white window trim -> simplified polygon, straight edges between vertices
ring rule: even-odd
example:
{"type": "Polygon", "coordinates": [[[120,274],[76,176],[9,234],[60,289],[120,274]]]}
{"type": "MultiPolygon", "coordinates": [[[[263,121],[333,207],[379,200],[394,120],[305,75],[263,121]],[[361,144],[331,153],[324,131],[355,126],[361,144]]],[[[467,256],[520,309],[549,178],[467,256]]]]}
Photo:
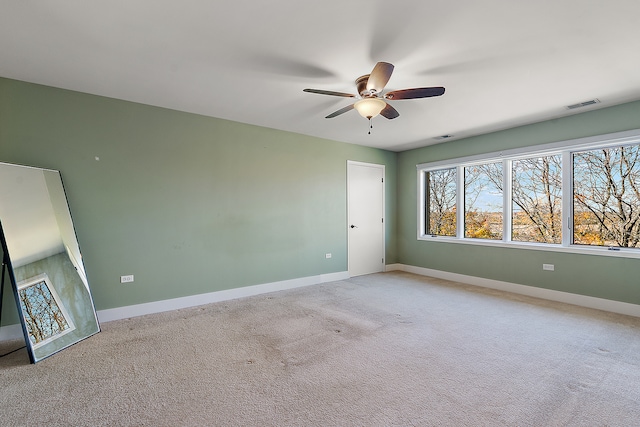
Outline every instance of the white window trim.
{"type": "MultiPolygon", "coordinates": [[[[564,183],[569,183],[569,194],[573,194],[572,168],[570,152],[620,146],[640,143],[640,129],[625,131],[508,150],[420,164],[416,165],[417,173],[417,239],[423,241],[450,243],[547,251],[629,258],[640,258],[640,250],[636,248],[617,248],[613,250],[599,246],[583,246],[571,244],[571,233],[572,220],[566,213],[572,210],[572,197],[565,197],[563,187],[562,210],[562,244],[555,244],[520,242],[511,241],[510,222],[504,225],[503,240],[489,240],[468,238],[464,238],[464,209],[457,209],[457,237],[425,235],[426,204],[425,195],[425,174],[431,171],[452,168],[457,168],[458,188],[464,188],[464,167],[476,164],[503,161],[504,180],[504,196],[503,212],[511,209],[509,201],[511,188],[510,174],[511,170],[511,161],[515,159],[556,154],[562,154],[562,178],[564,183]]],[[[458,190],[456,202],[459,207],[464,206],[464,194],[458,190]]]]}
{"type": "Polygon", "coordinates": [[[46,273],[43,273],[36,276],[23,280],[17,284],[18,291],[44,281],[49,291],[59,308],[69,327],[68,328],[37,343],[33,343],[29,336],[27,339],[34,350],[49,343],[75,330],[76,328],[71,316],[62,302],[56,290],[52,285],[51,281],[46,273]]]}

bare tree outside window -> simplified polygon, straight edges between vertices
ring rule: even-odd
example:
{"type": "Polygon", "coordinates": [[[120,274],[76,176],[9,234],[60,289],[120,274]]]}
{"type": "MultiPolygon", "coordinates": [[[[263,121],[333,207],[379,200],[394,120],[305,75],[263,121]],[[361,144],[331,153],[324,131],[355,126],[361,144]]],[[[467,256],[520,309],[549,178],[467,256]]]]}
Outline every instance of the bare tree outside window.
{"type": "Polygon", "coordinates": [[[31,285],[23,288],[19,290],[20,300],[30,338],[33,344],[37,344],[57,335],[70,328],[69,324],[56,300],[52,294],[45,280],[41,280],[31,285]]]}
{"type": "Polygon", "coordinates": [[[465,237],[498,240],[502,240],[503,222],[503,213],[502,166],[500,162],[464,167],[465,205],[465,237]]]}
{"type": "Polygon", "coordinates": [[[427,233],[436,236],[456,236],[457,230],[456,205],[456,197],[457,175],[456,168],[452,168],[435,171],[431,171],[427,173],[427,197],[428,201],[427,224],[427,233]]]}
{"type": "Polygon", "coordinates": [[[640,145],[610,148],[573,153],[573,210],[573,240],[575,244],[620,247],[637,247],[640,240],[640,145]]]}
{"type": "MultiPolygon", "coordinates": [[[[512,153],[490,153],[482,160],[482,156],[453,160],[444,169],[430,170],[430,164],[422,164],[425,187],[423,214],[425,220],[421,226],[419,239],[440,236],[460,237],[468,239],[502,240],[505,244],[527,242],[577,248],[581,246],[601,247],[621,251],[620,256],[626,256],[631,252],[623,248],[640,248],[640,131],[597,141],[581,141],[551,144],[531,150],[517,150],[512,153]],[[463,223],[457,223],[457,209],[462,209],[463,223]],[[503,237],[503,227],[506,223],[510,236],[503,237]],[[565,164],[572,171],[562,170],[565,164]],[[503,203],[509,203],[508,209],[504,209],[503,203]],[[503,167],[509,168],[506,176],[503,167]]],[[[596,253],[592,248],[588,253],[596,253]]]]}
{"type": "Polygon", "coordinates": [[[561,244],[562,240],[561,210],[562,206],[562,159],[561,154],[541,157],[513,160],[512,165],[512,240],[516,241],[561,244]]]}

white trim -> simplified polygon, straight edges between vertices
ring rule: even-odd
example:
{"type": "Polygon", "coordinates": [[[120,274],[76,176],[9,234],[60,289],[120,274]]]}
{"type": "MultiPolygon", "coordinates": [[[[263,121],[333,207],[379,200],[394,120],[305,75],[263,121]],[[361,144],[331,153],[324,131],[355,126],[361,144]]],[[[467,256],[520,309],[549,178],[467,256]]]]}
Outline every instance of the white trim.
{"type": "Polygon", "coordinates": [[[390,264],[385,266],[385,272],[398,271],[404,271],[404,266],[405,265],[396,263],[397,264],[390,264]]]}
{"type": "Polygon", "coordinates": [[[526,157],[533,157],[551,152],[558,152],[572,150],[576,149],[581,150],[587,150],[591,148],[598,148],[612,146],[619,146],[636,143],[640,137],[640,129],[631,130],[599,135],[588,137],[530,146],[470,156],[455,158],[432,162],[423,163],[416,165],[417,170],[433,170],[442,169],[459,166],[461,164],[469,164],[489,162],[493,160],[500,161],[504,157],[512,158],[521,156],[526,157]]]}
{"type": "Polygon", "coordinates": [[[511,203],[510,195],[512,194],[512,190],[513,164],[511,159],[503,159],[502,164],[502,174],[503,180],[502,184],[503,222],[502,235],[504,240],[511,241],[512,237],[513,226],[513,203],[511,203]],[[505,221],[504,219],[510,219],[505,221]]]}
{"type": "Polygon", "coordinates": [[[561,163],[562,171],[562,177],[561,178],[563,183],[567,183],[566,188],[569,192],[570,197],[562,197],[561,207],[562,217],[561,225],[562,237],[562,247],[567,248],[572,247],[572,240],[573,236],[572,227],[573,221],[570,214],[572,211],[574,188],[572,164],[572,157],[563,151],[561,163]]]}
{"type": "Polygon", "coordinates": [[[349,279],[348,272],[344,271],[281,281],[225,290],[208,293],[152,302],[102,310],[97,311],[98,320],[102,323],[122,319],[185,308],[251,296],[312,285],[349,279]]]}
{"type": "MultiPolygon", "coordinates": [[[[68,327],[64,330],[52,335],[41,341],[36,343],[30,342],[31,346],[34,350],[59,338],[75,330],[76,328],[72,318],[69,314],[65,306],[60,298],[46,273],[43,273],[36,276],[28,278],[17,283],[18,293],[23,290],[41,283],[44,283],[66,322],[68,327]]],[[[20,314],[24,317],[25,323],[29,323],[21,307],[20,308],[20,314]]],[[[21,305],[23,304],[22,297],[21,299],[21,305]]],[[[27,328],[29,330],[28,325],[27,328]]]]}
{"type": "Polygon", "coordinates": [[[525,250],[533,250],[551,252],[558,252],[587,255],[591,255],[640,259],[640,251],[636,248],[616,248],[616,250],[609,250],[604,247],[586,246],[573,245],[566,247],[559,244],[550,244],[530,242],[519,242],[500,240],[495,240],[438,236],[423,235],[418,237],[418,241],[444,242],[458,244],[492,247],[498,247],[511,248],[525,250]]]}
{"type": "Polygon", "coordinates": [[[416,187],[418,192],[417,195],[417,238],[419,241],[422,236],[422,230],[426,230],[426,226],[424,226],[426,219],[425,211],[426,201],[426,194],[425,190],[426,182],[425,176],[426,172],[423,170],[418,169],[417,174],[417,185],[416,187]]]}
{"type": "Polygon", "coordinates": [[[398,270],[431,277],[458,282],[471,285],[498,290],[569,304],[621,314],[637,317],[640,317],[640,305],[633,304],[617,301],[542,288],[489,279],[414,266],[401,264],[397,264],[393,266],[398,270]]]}
{"type": "Polygon", "coordinates": [[[369,163],[351,160],[347,160],[346,182],[347,192],[347,213],[347,263],[348,271],[351,271],[351,262],[349,254],[349,249],[351,245],[351,234],[349,231],[349,227],[351,223],[349,201],[351,181],[350,183],[349,165],[355,166],[368,167],[377,169],[381,169],[382,175],[382,225],[382,268],[380,271],[385,272],[386,252],[386,226],[387,228],[386,218],[386,165],[382,164],[369,163]]]}
{"type": "Polygon", "coordinates": [[[384,168],[386,166],[383,164],[370,163],[364,162],[351,160],[347,160],[347,164],[352,164],[352,165],[368,167],[384,168]]]}
{"type": "Polygon", "coordinates": [[[516,159],[552,155],[562,155],[562,190],[564,194],[573,194],[573,167],[571,159],[572,153],[607,147],[617,147],[640,143],[640,129],[631,130],[544,144],[426,163],[416,165],[417,171],[417,201],[418,205],[417,224],[417,241],[442,242],[488,246],[498,246],[521,249],[571,253],[613,257],[640,259],[640,251],[636,248],[595,246],[581,245],[572,243],[572,197],[562,197],[562,243],[556,244],[511,241],[511,188],[511,162],[516,159]],[[464,234],[464,194],[460,190],[464,188],[464,169],[470,165],[497,162],[503,162],[503,238],[498,240],[466,238],[464,234]],[[457,172],[457,236],[436,236],[427,234],[426,215],[425,209],[427,204],[425,186],[427,172],[455,168],[457,172]]]}
{"type": "MultiPolygon", "coordinates": [[[[185,308],[271,292],[348,279],[348,271],[322,275],[233,289],[192,296],[98,311],[99,322],[105,322],[155,313],[185,308]]],[[[640,317],[640,305],[633,304],[552,290],[465,275],[403,264],[397,263],[384,266],[386,272],[401,271],[493,289],[554,301],[638,317],[640,317]]],[[[0,327],[0,341],[19,339],[24,338],[21,325],[15,324],[0,327]]]]}

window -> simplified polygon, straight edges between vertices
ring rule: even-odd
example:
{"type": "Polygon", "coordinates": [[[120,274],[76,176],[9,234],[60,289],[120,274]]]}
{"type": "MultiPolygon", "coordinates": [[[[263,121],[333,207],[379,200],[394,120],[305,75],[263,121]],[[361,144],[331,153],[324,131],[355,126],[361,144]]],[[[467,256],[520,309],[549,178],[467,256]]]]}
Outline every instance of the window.
{"type": "Polygon", "coordinates": [[[419,220],[418,239],[490,245],[525,245],[529,248],[564,251],[596,253],[640,258],[640,199],[640,129],[584,139],[554,143],[484,155],[418,165],[419,191],[419,220]]]}
{"type": "Polygon", "coordinates": [[[456,236],[457,231],[456,202],[457,197],[456,190],[457,172],[455,168],[432,171],[427,173],[427,197],[428,201],[427,224],[427,233],[436,236],[456,236]]]}
{"type": "Polygon", "coordinates": [[[640,239],[640,144],[626,147],[607,148],[573,153],[573,240],[574,244],[619,247],[637,247],[640,239]]]}
{"type": "Polygon", "coordinates": [[[503,232],[503,190],[502,163],[489,163],[464,167],[464,175],[465,237],[474,238],[501,240],[503,232]]]}
{"type": "Polygon", "coordinates": [[[75,329],[74,325],[61,302],[55,290],[52,286],[46,274],[42,274],[19,283],[18,288],[19,298],[22,312],[32,346],[36,348],[49,342],[75,329]]]}
{"type": "Polygon", "coordinates": [[[562,160],[561,155],[546,156],[512,160],[512,190],[511,194],[512,206],[511,224],[513,241],[561,244],[562,238],[562,213],[562,160]]]}

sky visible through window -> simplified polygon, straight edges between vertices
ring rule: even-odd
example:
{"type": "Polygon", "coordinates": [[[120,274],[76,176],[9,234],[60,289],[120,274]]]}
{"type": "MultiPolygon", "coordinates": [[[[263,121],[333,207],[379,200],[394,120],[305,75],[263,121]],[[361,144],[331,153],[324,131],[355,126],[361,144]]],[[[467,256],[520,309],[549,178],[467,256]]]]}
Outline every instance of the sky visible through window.
{"type": "Polygon", "coordinates": [[[444,169],[429,171],[425,174],[427,183],[425,235],[458,237],[567,245],[605,246],[611,248],[636,248],[640,246],[640,143],[625,146],[609,146],[526,157],[507,158],[478,164],[451,166],[444,169]],[[511,175],[510,191],[507,195],[510,209],[504,209],[504,167],[509,167],[511,175]],[[571,164],[570,182],[563,182],[562,164],[571,164]],[[456,202],[462,200],[464,225],[455,224],[461,213],[457,211],[456,202]],[[563,227],[571,233],[564,241],[562,235],[563,227]],[[563,197],[565,206],[572,211],[563,217],[563,197]],[[511,230],[511,236],[502,236],[504,229],[511,230]],[[457,176],[458,172],[464,174],[461,183],[457,176]]]}
{"type": "Polygon", "coordinates": [[[71,327],[65,317],[56,300],[49,289],[45,280],[42,280],[34,284],[19,290],[22,311],[25,318],[30,338],[33,344],[37,344],[63,332],[71,327]]]}

